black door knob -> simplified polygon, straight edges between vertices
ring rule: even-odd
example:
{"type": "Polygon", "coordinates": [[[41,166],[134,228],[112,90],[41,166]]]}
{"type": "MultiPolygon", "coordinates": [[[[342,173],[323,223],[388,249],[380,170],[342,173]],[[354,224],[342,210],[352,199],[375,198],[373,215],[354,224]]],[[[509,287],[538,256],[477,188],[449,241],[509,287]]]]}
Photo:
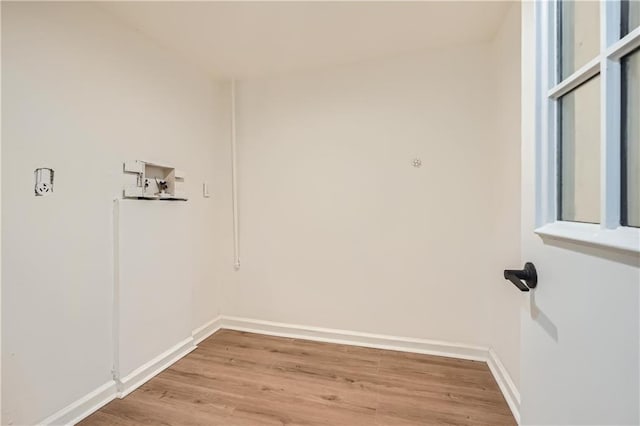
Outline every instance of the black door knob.
{"type": "Polygon", "coordinates": [[[504,278],[510,281],[519,289],[524,292],[526,292],[536,287],[537,285],[537,274],[535,266],[531,262],[527,262],[522,270],[504,270],[504,278]]]}

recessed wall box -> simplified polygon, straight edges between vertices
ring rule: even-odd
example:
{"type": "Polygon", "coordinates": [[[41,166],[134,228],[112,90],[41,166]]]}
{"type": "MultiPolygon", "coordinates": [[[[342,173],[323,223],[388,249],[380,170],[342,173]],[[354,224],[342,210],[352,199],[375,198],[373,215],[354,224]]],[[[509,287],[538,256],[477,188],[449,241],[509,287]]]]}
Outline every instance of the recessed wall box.
{"type": "Polygon", "coordinates": [[[125,186],[123,193],[124,198],[156,200],[162,200],[185,201],[187,200],[183,192],[184,176],[183,172],[176,172],[176,168],[156,163],[135,160],[124,163],[123,168],[124,173],[128,175],[135,175],[135,181],[125,186]]]}

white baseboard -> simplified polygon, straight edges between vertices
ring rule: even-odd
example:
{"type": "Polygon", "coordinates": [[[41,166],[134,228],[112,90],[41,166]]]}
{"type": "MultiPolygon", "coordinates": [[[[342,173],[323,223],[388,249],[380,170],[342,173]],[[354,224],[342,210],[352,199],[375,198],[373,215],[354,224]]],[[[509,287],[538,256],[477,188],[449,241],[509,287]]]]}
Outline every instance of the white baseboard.
{"type": "Polygon", "coordinates": [[[130,393],[195,349],[200,342],[210,336],[221,328],[222,317],[218,316],[202,326],[197,328],[192,331],[192,336],[182,341],[158,356],[138,368],[124,377],[116,381],[117,385],[117,397],[123,398],[130,393]]]}
{"type": "Polygon", "coordinates": [[[508,372],[493,349],[481,346],[442,341],[374,334],[343,330],[306,326],[227,316],[220,316],[192,331],[192,336],[179,343],[165,352],[132,372],[122,379],[107,383],[39,423],[43,425],[62,425],[75,424],[117,397],[123,398],[156,375],[195,349],[197,345],[220,329],[228,329],[284,337],[408,352],[442,356],[486,362],[519,425],[520,395],[508,372]]]}
{"type": "Polygon", "coordinates": [[[193,330],[192,335],[195,345],[197,345],[204,340],[209,337],[221,328],[222,324],[222,316],[219,316],[200,327],[193,330]]]}
{"type": "Polygon", "coordinates": [[[118,397],[123,398],[149,380],[195,349],[199,343],[210,336],[221,328],[222,316],[218,316],[202,326],[197,328],[192,331],[192,336],[184,340],[138,368],[123,378],[117,380],[118,397]]]}
{"type": "Polygon", "coordinates": [[[493,349],[487,347],[442,341],[373,334],[343,330],[314,327],[227,316],[221,316],[221,328],[283,337],[296,338],[333,343],[425,354],[486,362],[518,424],[520,423],[520,395],[508,372],[493,349]]]}
{"type": "Polygon", "coordinates": [[[520,394],[511,377],[495,351],[491,347],[488,352],[487,362],[488,366],[502,393],[512,413],[518,424],[520,424],[520,394]]]}
{"type": "Polygon", "coordinates": [[[114,399],[117,393],[117,388],[115,380],[111,380],[79,399],[50,416],[37,424],[41,425],[74,425],[103,406],[114,399]]]}
{"type": "Polygon", "coordinates": [[[222,328],[284,337],[297,338],[325,342],[417,353],[451,357],[471,360],[486,361],[488,348],[479,346],[441,341],[383,335],[335,329],[296,325],[235,317],[222,316],[222,328]]]}
{"type": "Polygon", "coordinates": [[[195,349],[194,340],[191,336],[141,366],[126,376],[117,380],[116,379],[118,392],[116,396],[123,398],[149,380],[195,349]]]}

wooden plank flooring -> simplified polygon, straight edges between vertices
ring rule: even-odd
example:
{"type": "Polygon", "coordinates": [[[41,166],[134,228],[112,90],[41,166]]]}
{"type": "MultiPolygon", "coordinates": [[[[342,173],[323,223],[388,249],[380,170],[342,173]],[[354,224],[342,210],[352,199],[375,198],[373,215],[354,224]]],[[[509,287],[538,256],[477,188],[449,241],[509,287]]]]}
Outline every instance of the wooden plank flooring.
{"type": "Polygon", "coordinates": [[[283,338],[226,330],[221,330],[200,344],[197,349],[123,399],[116,399],[80,423],[84,426],[113,425],[213,425],[236,426],[281,425],[387,425],[391,426],[420,425],[516,425],[515,421],[498,387],[485,363],[448,358],[283,338]]]}

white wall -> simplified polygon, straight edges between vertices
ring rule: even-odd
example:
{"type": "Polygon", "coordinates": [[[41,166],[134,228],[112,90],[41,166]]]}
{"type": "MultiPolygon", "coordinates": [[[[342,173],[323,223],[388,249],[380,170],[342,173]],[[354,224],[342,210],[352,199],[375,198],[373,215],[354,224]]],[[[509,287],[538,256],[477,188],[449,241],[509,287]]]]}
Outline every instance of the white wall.
{"type": "Polygon", "coordinates": [[[189,228],[189,204],[175,202],[163,203],[134,200],[119,200],[117,204],[117,240],[116,245],[118,271],[115,295],[115,332],[117,339],[115,343],[115,360],[117,377],[124,389],[133,382],[128,375],[180,342],[184,346],[192,347],[191,342],[193,327],[192,312],[194,305],[191,283],[198,282],[193,273],[192,260],[196,252],[193,242],[194,235],[189,228]]]}
{"type": "Polygon", "coordinates": [[[536,263],[539,275],[538,287],[528,300],[527,309],[522,311],[521,384],[522,405],[520,411],[523,425],[616,425],[640,423],[640,262],[638,255],[539,238],[533,231],[535,227],[535,57],[534,2],[523,2],[522,29],[522,252],[525,259],[536,263]]]}
{"type": "MultiPolygon", "coordinates": [[[[3,207],[2,310],[2,424],[33,424],[112,379],[112,199],[121,195],[122,161],[152,158],[168,162],[186,171],[186,189],[189,196],[186,230],[192,236],[191,281],[184,284],[194,299],[192,324],[194,328],[218,315],[220,306],[212,260],[229,234],[218,234],[220,215],[226,214],[215,195],[225,182],[217,183],[227,159],[216,158],[216,148],[226,155],[228,142],[221,102],[227,103],[227,89],[210,81],[208,77],[128,28],[120,25],[96,5],[85,3],[2,3],[2,203],[3,207]],[[55,191],[51,196],[36,198],[33,193],[33,170],[38,167],[55,168],[55,191]],[[205,199],[200,195],[203,180],[213,183],[213,198],[205,199]]],[[[170,268],[172,256],[181,256],[167,247],[167,259],[159,259],[159,265],[170,268]]]]}
{"type": "Polygon", "coordinates": [[[88,4],[2,4],[3,103],[12,105],[3,111],[3,310],[3,423],[35,423],[109,380],[112,363],[112,199],[121,195],[121,161],[150,158],[168,161],[187,172],[189,232],[192,236],[193,328],[201,325],[219,313],[292,323],[494,346],[517,383],[517,333],[511,304],[520,297],[501,277],[502,268],[519,264],[518,215],[518,148],[511,143],[519,124],[511,97],[517,82],[511,73],[518,48],[509,34],[517,30],[512,11],[494,43],[438,50],[331,69],[242,82],[239,89],[239,172],[242,270],[233,273],[227,100],[229,87],[214,83],[178,58],[114,21],[96,6],[88,4]],[[47,198],[33,197],[33,170],[41,165],[56,168],[56,192],[47,198]],[[201,198],[201,182],[211,183],[212,199],[201,198]],[[410,165],[416,155],[424,162],[418,170],[410,165]]]}
{"type": "MultiPolygon", "coordinates": [[[[502,268],[519,265],[519,157],[517,111],[517,77],[504,82],[497,61],[517,72],[518,46],[503,35],[501,47],[485,44],[431,51],[325,70],[241,82],[238,99],[241,269],[225,285],[225,314],[283,322],[384,334],[488,345],[495,334],[508,333],[500,343],[510,371],[517,376],[517,300],[511,285],[503,282],[502,268]],[[490,314],[495,299],[516,305],[490,314]],[[422,168],[411,167],[415,156],[422,158],[422,168]],[[504,131],[496,129],[506,120],[510,121],[504,131]]],[[[516,22],[502,31],[517,31],[517,14],[511,16],[516,22]]]]}
{"type": "MultiPolygon", "coordinates": [[[[491,246],[494,254],[490,260],[495,272],[505,268],[518,269],[522,268],[520,248],[520,70],[520,3],[513,3],[493,43],[496,85],[493,103],[495,110],[495,128],[497,135],[492,144],[496,160],[491,163],[496,183],[491,201],[492,213],[492,220],[491,224],[495,237],[491,246]]],[[[508,281],[494,279],[488,283],[490,343],[503,362],[516,386],[519,386],[520,364],[520,311],[523,295],[508,281]]]]}

